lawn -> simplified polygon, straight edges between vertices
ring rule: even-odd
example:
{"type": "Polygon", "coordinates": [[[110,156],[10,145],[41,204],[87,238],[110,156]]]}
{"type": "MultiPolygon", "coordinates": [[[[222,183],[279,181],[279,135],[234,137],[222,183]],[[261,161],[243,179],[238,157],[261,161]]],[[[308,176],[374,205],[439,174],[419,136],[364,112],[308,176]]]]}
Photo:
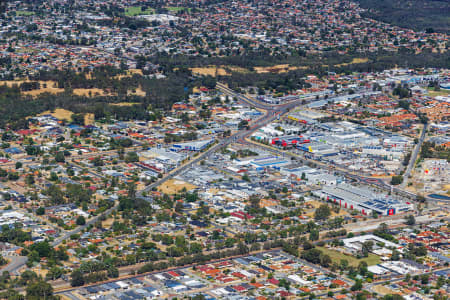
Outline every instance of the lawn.
{"type": "Polygon", "coordinates": [[[34,15],[34,12],[28,11],[17,11],[15,12],[17,16],[27,16],[34,15]]]}
{"type": "Polygon", "coordinates": [[[427,91],[428,89],[428,94],[430,97],[441,96],[450,96],[450,90],[440,89],[439,91],[435,91],[434,88],[429,88],[428,86],[427,91]]]}
{"type": "Polygon", "coordinates": [[[325,248],[326,247],[315,247],[320,250],[325,254],[329,255],[330,256],[332,261],[337,263],[339,264],[342,259],[344,259],[348,261],[349,265],[357,267],[361,261],[365,261],[369,266],[379,264],[381,261],[379,256],[369,253],[369,255],[367,258],[359,259],[353,256],[346,255],[337,251],[325,248]]]}
{"type": "Polygon", "coordinates": [[[140,6],[130,6],[132,7],[128,7],[125,11],[125,15],[128,16],[148,15],[150,15],[154,13],[154,10],[151,8],[147,8],[146,10],[142,11],[142,7],[140,6]]]}
{"type": "Polygon", "coordinates": [[[191,10],[191,8],[179,7],[167,7],[166,6],[167,10],[175,12],[178,12],[182,10],[187,10],[189,13],[191,10]]]}

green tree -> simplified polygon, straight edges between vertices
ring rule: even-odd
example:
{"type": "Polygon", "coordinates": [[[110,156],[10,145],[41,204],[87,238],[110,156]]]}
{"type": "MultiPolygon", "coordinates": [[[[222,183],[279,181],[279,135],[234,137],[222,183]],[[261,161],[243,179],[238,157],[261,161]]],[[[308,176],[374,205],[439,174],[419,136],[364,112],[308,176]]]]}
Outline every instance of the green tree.
{"type": "Polygon", "coordinates": [[[300,257],[314,264],[319,264],[321,259],[322,253],[319,249],[313,248],[302,252],[300,257]]]}
{"type": "Polygon", "coordinates": [[[326,220],[331,214],[331,210],[327,204],[323,204],[318,208],[316,210],[314,216],[315,220],[326,220]]]}
{"type": "Polygon", "coordinates": [[[119,272],[118,268],[114,266],[110,266],[107,270],[107,273],[108,277],[112,278],[116,278],[119,277],[119,272]]]}
{"type": "Polygon", "coordinates": [[[48,283],[42,280],[38,280],[28,285],[26,289],[26,298],[32,300],[44,299],[48,300],[53,299],[58,299],[58,297],[53,296],[53,290],[52,286],[48,283]]]}
{"type": "Polygon", "coordinates": [[[405,217],[405,222],[406,220],[405,224],[411,226],[415,225],[416,221],[414,216],[413,215],[409,215],[405,217]]]}
{"type": "Polygon", "coordinates": [[[65,161],[65,156],[63,151],[60,151],[56,153],[55,156],[55,161],[59,163],[64,163],[65,161]]]}
{"type": "Polygon", "coordinates": [[[71,277],[71,286],[76,287],[76,286],[80,286],[84,285],[85,281],[83,275],[83,274],[80,269],[76,269],[72,272],[71,277]]]}
{"type": "Polygon", "coordinates": [[[52,267],[51,267],[49,271],[46,275],[46,279],[49,280],[55,280],[61,277],[63,273],[63,270],[61,268],[54,266],[52,267]]]}
{"type": "Polygon", "coordinates": [[[86,220],[85,220],[84,216],[79,216],[76,220],[76,224],[80,226],[82,226],[86,224],[86,220]]]}
{"type": "Polygon", "coordinates": [[[250,178],[246,172],[242,177],[242,180],[249,182],[251,181],[250,178]]]}
{"type": "Polygon", "coordinates": [[[372,251],[373,246],[373,242],[371,241],[364,241],[361,246],[361,250],[362,256],[367,257],[368,257],[369,252],[372,251]]]}
{"type": "Polygon", "coordinates": [[[319,231],[315,229],[314,229],[310,231],[309,238],[310,241],[315,241],[319,239],[319,231]]]}
{"type": "Polygon", "coordinates": [[[352,291],[357,291],[362,289],[363,285],[361,280],[356,280],[354,285],[351,288],[352,291]]]}
{"type": "Polygon", "coordinates": [[[25,179],[26,184],[29,185],[33,185],[35,182],[34,176],[32,174],[28,174],[25,179]]]}
{"type": "Polygon", "coordinates": [[[403,176],[401,175],[394,175],[396,176],[392,176],[391,180],[391,184],[394,185],[398,185],[402,183],[403,181],[403,176]]]}
{"type": "Polygon", "coordinates": [[[402,295],[394,294],[388,294],[389,295],[385,295],[383,298],[383,300],[404,300],[404,297],[400,296],[402,295]]]}
{"type": "Polygon", "coordinates": [[[72,114],[71,119],[72,117],[72,123],[79,125],[85,125],[85,118],[84,114],[72,114]]]}
{"type": "Polygon", "coordinates": [[[257,209],[260,208],[260,197],[258,195],[254,194],[249,197],[249,201],[251,208],[257,209]]]}
{"type": "Polygon", "coordinates": [[[125,162],[129,163],[132,162],[137,162],[139,161],[139,157],[136,152],[128,152],[125,157],[125,162]]]}
{"type": "Polygon", "coordinates": [[[51,172],[50,175],[49,180],[52,181],[56,181],[60,178],[58,176],[55,172],[51,172]]]}

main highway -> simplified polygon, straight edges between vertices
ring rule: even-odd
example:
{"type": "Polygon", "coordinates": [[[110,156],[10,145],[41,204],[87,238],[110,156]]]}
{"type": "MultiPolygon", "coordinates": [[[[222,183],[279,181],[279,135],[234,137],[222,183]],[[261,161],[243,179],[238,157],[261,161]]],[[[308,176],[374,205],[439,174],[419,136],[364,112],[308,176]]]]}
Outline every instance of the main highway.
{"type": "Polygon", "coordinates": [[[249,128],[237,132],[223,139],[209,148],[204,152],[193,158],[183,165],[174,170],[161,179],[149,185],[144,189],[138,192],[137,196],[141,197],[147,192],[191,168],[202,160],[208,157],[219,149],[223,148],[232,143],[238,141],[242,141],[253,133],[253,132],[275,120],[281,114],[298,105],[300,101],[295,101],[280,105],[268,105],[246,96],[236,93],[218,82],[217,87],[225,94],[229,96],[235,97],[240,101],[257,108],[265,110],[263,116],[255,120],[249,124],[249,128]]]}
{"type": "Polygon", "coordinates": [[[412,153],[407,167],[403,175],[403,179],[404,179],[401,185],[401,187],[405,187],[416,161],[422,145],[425,139],[428,123],[425,123],[423,128],[419,139],[417,144],[416,144],[414,149],[412,153]]]}
{"type": "MultiPolygon", "coordinates": [[[[278,155],[293,157],[298,161],[309,162],[316,166],[328,169],[330,165],[316,160],[307,158],[263,144],[250,141],[246,139],[252,132],[275,119],[276,118],[270,118],[271,115],[277,117],[283,113],[287,112],[291,109],[300,105],[300,101],[292,101],[284,104],[276,105],[271,105],[235,92],[223,84],[217,82],[217,88],[227,95],[236,98],[240,101],[257,108],[262,109],[267,111],[267,118],[263,117],[264,121],[260,121],[252,127],[252,131],[247,131],[243,138],[240,138],[238,142],[256,147],[263,148],[272,152],[278,155]]],[[[333,171],[337,174],[361,182],[374,185],[386,191],[391,191],[401,196],[413,199],[417,199],[417,195],[404,189],[401,185],[400,187],[393,186],[378,178],[374,178],[368,177],[362,174],[357,174],[344,169],[333,166],[333,171]]],[[[421,147],[426,135],[427,124],[425,124],[418,142],[411,156],[409,165],[404,175],[407,178],[411,172],[421,147]]],[[[441,202],[450,202],[449,200],[439,200],[428,197],[424,197],[427,201],[432,202],[440,201],[441,202]]]]}
{"type": "MultiPolygon", "coordinates": [[[[164,177],[153,183],[147,186],[144,189],[137,192],[137,196],[149,200],[147,197],[143,197],[147,192],[191,168],[202,160],[208,157],[218,150],[236,141],[242,141],[252,133],[262,127],[276,119],[280,113],[285,112],[299,103],[291,102],[286,105],[273,106],[267,105],[250,98],[237,93],[218,83],[218,88],[228,95],[236,98],[240,101],[261,109],[266,111],[261,117],[250,124],[251,127],[245,130],[241,130],[223,139],[219,142],[213,145],[208,149],[181,166],[172,171],[164,177]]],[[[59,237],[52,241],[51,245],[55,247],[60,244],[64,240],[68,239],[71,235],[80,233],[89,226],[95,224],[100,218],[109,214],[117,208],[118,204],[115,205],[97,216],[87,221],[85,225],[77,227],[73,230],[65,232],[59,237]]],[[[15,260],[15,262],[8,267],[8,271],[12,272],[16,272],[24,266],[27,260],[15,260]]],[[[101,155],[100,153],[95,153],[96,156],[101,155]]],[[[101,176],[97,172],[96,175],[101,176]]]]}
{"type": "MultiPolygon", "coordinates": [[[[149,185],[137,192],[137,196],[149,201],[144,195],[158,186],[193,167],[193,166],[222,148],[232,143],[237,142],[247,144],[256,147],[262,147],[280,155],[294,157],[298,160],[303,161],[308,161],[316,165],[322,165],[322,167],[328,167],[322,163],[315,160],[305,158],[282,150],[256,143],[249,142],[247,138],[254,132],[278,118],[285,113],[301,104],[302,100],[296,100],[277,105],[273,105],[261,102],[250,97],[237,93],[221,83],[217,83],[217,88],[226,95],[235,98],[239,101],[251,106],[265,111],[263,116],[250,123],[247,129],[238,131],[230,136],[223,139],[195,157],[190,159],[188,162],[173,170],[164,177],[149,185]]],[[[374,184],[386,190],[391,190],[405,196],[416,198],[415,194],[406,191],[402,189],[392,187],[380,179],[368,181],[371,179],[363,176],[356,175],[344,170],[337,170],[335,167],[334,171],[339,174],[359,181],[374,184]]],[[[96,223],[101,217],[109,214],[117,208],[118,204],[116,204],[104,212],[86,222],[86,224],[71,231],[66,232],[51,243],[53,247],[59,245],[62,241],[96,223]]],[[[18,260],[8,267],[8,271],[12,272],[16,272],[25,265],[26,260],[18,260]]],[[[425,137],[426,125],[425,126],[418,144],[411,156],[411,161],[415,161],[421,145],[425,137]]],[[[430,200],[428,196],[426,200],[430,200]]]]}

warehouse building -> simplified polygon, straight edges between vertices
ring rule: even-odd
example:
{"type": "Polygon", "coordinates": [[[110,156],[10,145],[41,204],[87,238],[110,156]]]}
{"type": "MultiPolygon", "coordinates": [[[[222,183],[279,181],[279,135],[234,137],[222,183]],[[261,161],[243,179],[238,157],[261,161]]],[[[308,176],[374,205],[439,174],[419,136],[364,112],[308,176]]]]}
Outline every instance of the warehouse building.
{"type": "Polygon", "coordinates": [[[272,168],[279,169],[283,166],[290,164],[290,161],[287,160],[277,156],[268,156],[270,157],[258,158],[260,159],[255,159],[250,163],[258,170],[264,169],[265,168],[272,168]]]}
{"type": "Polygon", "coordinates": [[[392,215],[413,209],[413,205],[410,203],[401,201],[393,198],[386,194],[380,194],[368,189],[357,187],[344,183],[333,186],[325,186],[320,190],[314,191],[313,194],[318,197],[334,202],[343,208],[354,209],[360,211],[365,215],[375,212],[381,215],[392,215]]]}
{"type": "Polygon", "coordinates": [[[201,151],[205,149],[214,142],[214,139],[210,139],[208,140],[204,140],[187,142],[183,143],[177,143],[173,144],[170,150],[176,152],[185,150],[186,151],[201,151]]]}
{"type": "Polygon", "coordinates": [[[303,151],[310,153],[316,157],[324,157],[337,155],[339,154],[339,150],[335,148],[331,145],[326,144],[322,142],[315,142],[313,143],[309,143],[299,144],[298,143],[297,148],[303,151]]]}

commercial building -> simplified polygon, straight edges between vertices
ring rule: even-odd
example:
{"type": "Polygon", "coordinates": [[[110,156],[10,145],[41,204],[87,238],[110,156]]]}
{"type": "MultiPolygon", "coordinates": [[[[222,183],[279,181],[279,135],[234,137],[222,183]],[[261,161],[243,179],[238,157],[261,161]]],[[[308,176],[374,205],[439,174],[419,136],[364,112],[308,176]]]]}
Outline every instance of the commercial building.
{"type": "Polygon", "coordinates": [[[405,212],[413,208],[412,204],[408,202],[403,202],[393,198],[386,194],[381,194],[365,188],[357,187],[344,183],[333,186],[325,186],[320,190],[315,191],[312,193],[316,196],[333,202],[344,208],[353,209],[360,211],[365,215],[375,212],[381,215],[393,215],[398,213],[405,212]]]}
{"type": "Polygon", "coordinates": [[[257,159],[255,159],[251,162],[252,166],[253,164],[258,171],[258,169],[269,168],[279,168],[286,165],[290,164],[291,163],[287,160],[277,156],[268,156],[270,157],[265,157],[257,159]]]}
{"type": "Polygon", "coordinates": [[[177,143],[173,144],[170,150],[176,152],[185,150],[188,151],[201,151],[203,150],[214,142],[214,139],[208,139],[210,140],[192,141],[193,142],[177,143]]]}

